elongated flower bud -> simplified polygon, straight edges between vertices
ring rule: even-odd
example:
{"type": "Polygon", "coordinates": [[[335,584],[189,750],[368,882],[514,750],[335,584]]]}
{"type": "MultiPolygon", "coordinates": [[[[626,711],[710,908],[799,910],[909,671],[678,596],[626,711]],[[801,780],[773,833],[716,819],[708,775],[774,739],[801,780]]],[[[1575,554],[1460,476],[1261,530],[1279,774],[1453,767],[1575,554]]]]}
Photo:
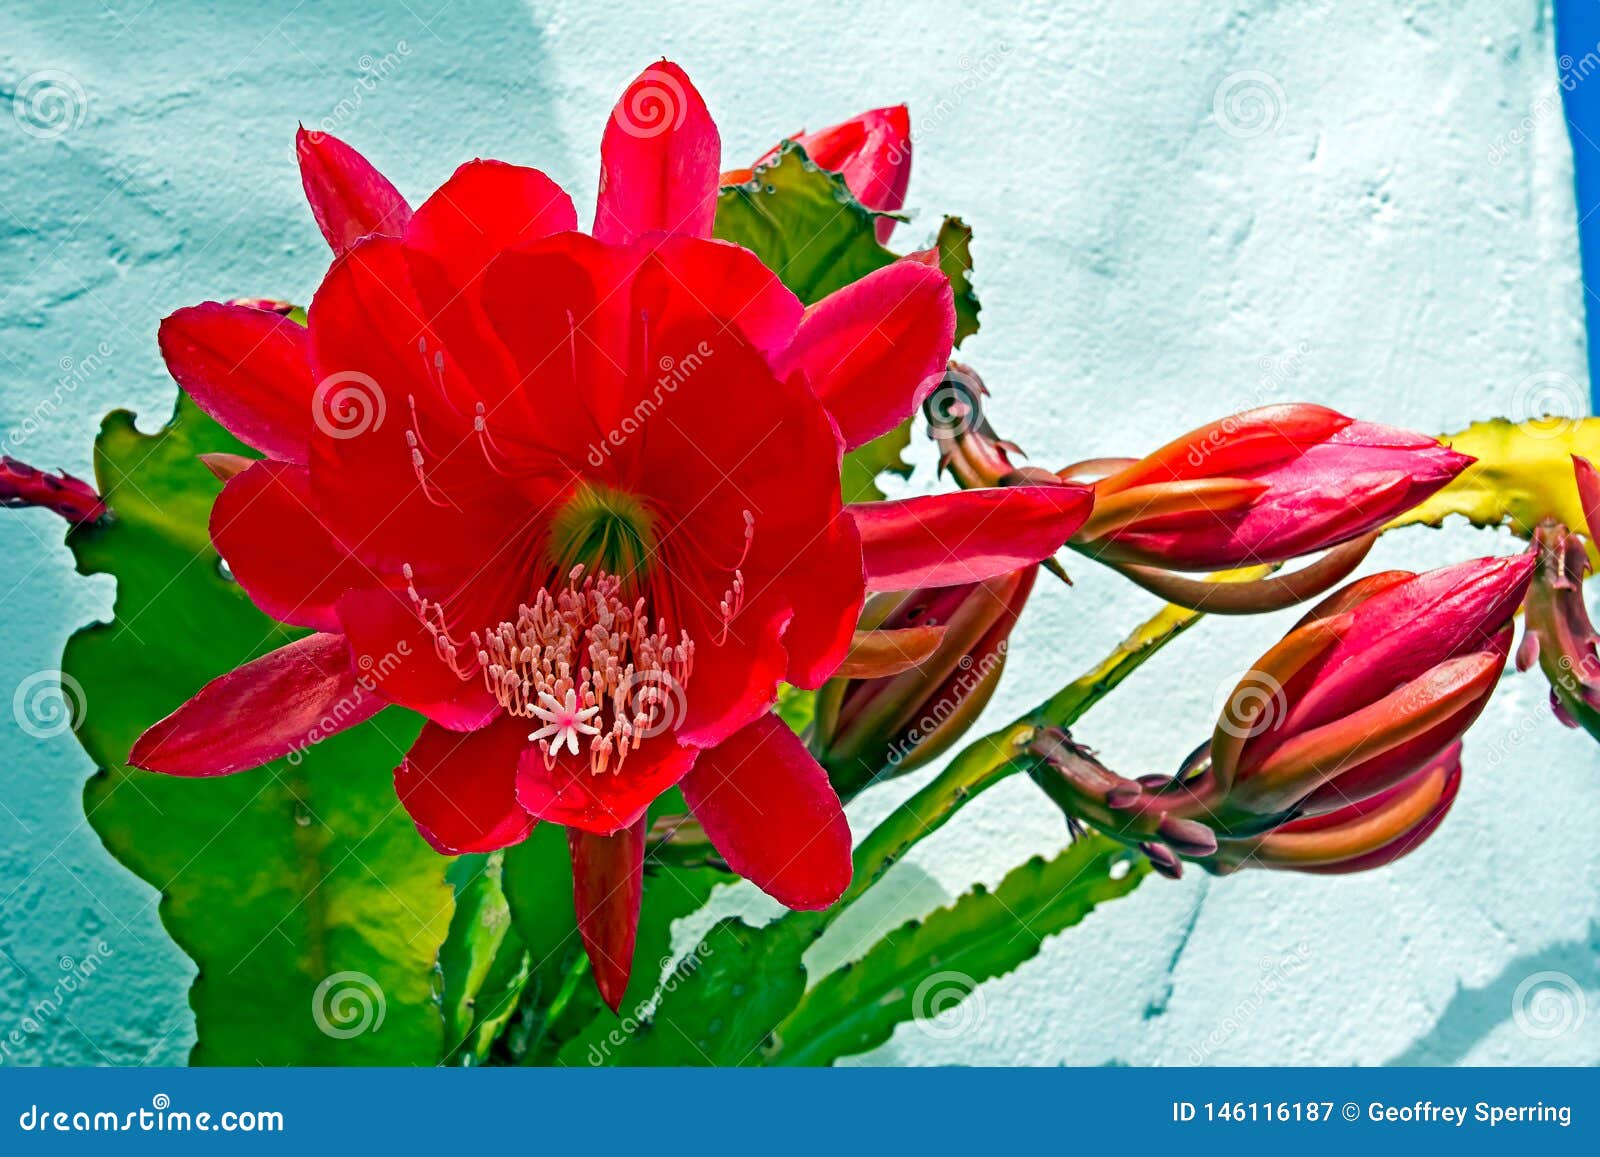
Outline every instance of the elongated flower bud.
{"type": "MultiPolygon", "coordinates": [[[[1570,727],[1581,727],[1600,740],[1600,642],[1585,605],[1582,586],[1589,562],[1583,538],[1562,526],[1548,522],[1535,530],[1534,538],[1540,561],[1527,601],[1525,637],[1516,657],[1519,669],[1528,669],[1536,660],[1551,684],[1551,707],[1560,721],[1570,727]]],[[[1600,524],[1600,476],[1586,459],[1574,457],[1575,476],[1590,536],[1600,524]]]]}
{"type": "Polygon", "coordinates": [[[1348,585],[1322,602],[1239,681],[1208,744],[1190,756],[1176,776],[1131,780],[1111,772],[1061,732],[1036,736],[1033,778],[1069,816],[1145,850],[1156,870],[1175,876],[1186,859],[1222,874],[1249,865],[1307,871],[1356,871],[1390,862],[1412,849],[1437,826],[1452,802],[1460,779],[1459,737],[1483,709],[1508,657],[1514,615],[1528,588],[1536,556],[1532,555],[1478,560],[1427,573],[1385,572],[1348,585]]]}
{"type": "Polygon", "coordinates": [[[1208,789],[1217,795],[1221,822],[1248,828],[1261,817],[1322,814],[1379,793],[1407,778],[1463,733],[1480,713],[1504,667],[1510,648],[1513,617],[1528,588],[1536,556],[1529,552],[1517,557],[1481,559],[1426,573],[1386,572],[1352,583],[1328,598],[1257,664],[1236,689],[1219,720],[1209,750],[1208,789]]]}
{"type": "MultiPolygon", "coordinates": [[[[1095,483],[1096,511],[1073,538],[1074,548],[1108,563],[1155,567],[1170,571],[1210,571],[1285,561],[1359,538],[1437,492],[1474,460],[1422,435],[1355,420],[1317,405],[1289,404],[1250,410],[1193,431],[1145,457],[1124,465],[1114,461],[1095,483]]],[[[1081,480],[1093,462],[1062,470],[1062,476],[1081,480]]]]}
{"type": "Polygon", "coordinates": [[[15,507],[39,507],[50,510],[72,524],[96,522],[108,512],[99,495],[90,484],[64,472],[49,474],[8,456],[0,456],[0,506],[15,507]]]}
{"type": "MultiPolygon", "coordinates": [[[[910,176],[912,141],[908,108],[902,105],[872,110],[835,125],[812,132],[801,131],[790,138],[804,150],[809,160],[820,168],[838,173],[856,198],[866,209],[889,214],[903,207],[910,176]]],[[[774,147],[750,169],[723,172],[720,179],[721,185],[740,184],[753,179],[753,170],[770,161],[779,151],[774,147]]],[[[880,243],[888,241],[896,221],[891,216],[877,220],[877,236],[880,243]]]]}
{"type": "Polygon", "coordinates": [[[1249,867],[1327,874],[1347,874],[1387,865],[1414,850],[1439,826],[1455,800],[1461,782],[1460,742],[1447,746],[1407,778],[1380,793],[1324,814],[1288,822],[1256,837],[1223,840],[1204,866],[1218,875],[1249,867]]]}
{"type": "Polygon", "coordinates": [[[1004,665],[1009,635],[1033,587],[1038,567],[1029,567],[981,583],[875,595],[866,604],[852,654],[895,652],[905,660],[879,655],[896,673],[873,678],[835,677],[819,691],[811,747],[841,796],[849,797],[877,779],[891,777],[921,767],[949,748],[971,725],[997,687],[1004,665]]]}

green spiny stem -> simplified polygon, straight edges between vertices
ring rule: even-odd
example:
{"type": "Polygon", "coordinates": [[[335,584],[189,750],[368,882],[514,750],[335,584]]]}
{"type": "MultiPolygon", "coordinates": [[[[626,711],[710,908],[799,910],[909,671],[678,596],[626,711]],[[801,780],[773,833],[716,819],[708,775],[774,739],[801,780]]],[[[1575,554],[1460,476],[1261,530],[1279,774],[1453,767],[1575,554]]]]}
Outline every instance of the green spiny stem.
{"type": "Polygon", "coordinates": [[[861,896],[916,844],[939,829],[973,798],[1015,773],[1029,768],[1036,759],[1027,749],[1038,727],[1070,727],[1151,656],[1199,619],[1200,613],[1169,605],[1145,622],[1106,659],[1019,719],[969,744],[938,776],[880,822],[855,851],[853,882],[836,904],[821,912],[792,913],[782,918],[814,938],[821,936],[839,914],[861,896]]]}

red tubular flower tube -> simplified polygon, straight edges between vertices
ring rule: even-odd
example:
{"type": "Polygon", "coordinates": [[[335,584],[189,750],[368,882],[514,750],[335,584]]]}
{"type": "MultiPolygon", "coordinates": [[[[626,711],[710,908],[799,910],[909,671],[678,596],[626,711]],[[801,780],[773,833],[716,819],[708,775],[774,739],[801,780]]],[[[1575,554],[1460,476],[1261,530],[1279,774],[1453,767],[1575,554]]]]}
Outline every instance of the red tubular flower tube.
{"type": "Polygon", "coordinates": [[[840,455],[902,422],[937,384],[951,350],[955,311],[947,278],[917,260],[898,261],[806,309],[750,251],[710,239],[720,143],[709,113],[683,70],[663,61],[642,72],[617,103],[602,140],[600,194],[592,234],[579,233],[571,198],[540,171],[491,161],[470,161],[415,210],[356,151],[324,134],[300,134],[305,191],[336,258],[301,325],[270,310],[209,302],[168,317],[159,334],[168,369],[199,406],[265,457],[213,456],[206,464],[226,483],[212,513],[211,539],[245,592],[268,614],[316,633],[218,678],[138,738],[130,763],[178,775],[222,774],[264,764],[393,702],[428,719],[395,775],[396,791],[424,837],[443,853],[487,851],[520,841],[538,820],[568,827],[580,928],[603,996],[615,1009],[628,981],[649,804],[676,785],[724,861],[791,908],[829,905],[850,880],[850,830],[822,767],[772,712],[780,683],[816,689],[847,660],[866,591],[983,582],[1046,558],[1082,524],[1091,499],[1086,487],[1028,486],[847,506],[840,502],[840,455]]]}
{"type": "Polygon", "coordinates": [[[811,746],[841,796],[848,798],[877,779],[893,777],[926,765],[963,736],[996,690],[1004,667],[1009,636],[1035,583],[1036,565],[978,583],[876,595],[867,601],[857,636],[857,652],[873,652],[881,666],[876,674],[863,665],[854,675],[832,679],[819,691],[811,746]]]}

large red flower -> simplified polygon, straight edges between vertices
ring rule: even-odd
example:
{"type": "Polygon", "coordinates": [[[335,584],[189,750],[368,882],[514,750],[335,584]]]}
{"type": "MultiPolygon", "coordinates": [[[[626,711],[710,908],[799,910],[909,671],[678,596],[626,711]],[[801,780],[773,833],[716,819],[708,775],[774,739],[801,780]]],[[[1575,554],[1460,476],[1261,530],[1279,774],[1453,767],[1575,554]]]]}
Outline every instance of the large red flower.
{"type": "Polygon", "coordinates": [[[318,632],[217,679],[139,739],[130,762],[183,775],[226,774],[285,755],[392,702],[429,720],[396,773],[396,791],[425,837],[442,852],[489,851],[521,840],[541,818],[569,828],[580,928],[604,996],[615,1008],[626,986],[638,909],[646,808],[676,784],[729,865],[790,907],[825,907],[850,879],[850,831],[825,773],[771,711],[781,682],[814,689],[845,659],[865,590],[978,581],[1050,555],[1088,515],[1089,493],[1079,486],[1027,487],[842,507],[840,454],[904,421],[936,382],[950,351],[954,308],[944,275],[915,260],[896,263],[807,310],[749,251],[709,239],[720,162],[717,131],[687,76],[665,61],[640,75],[607,126],[595,229],[579,234],[571,199],[539,171],[488,160],[467,163],[416,211],[348,145],[301,132],[300,154],[307,195],[337,258],[313,299],[306,328],[267,310],[208,303],[167,318],[160,338],[169,369],[198,403],[267,458],[213,463],[229,479],[212,513],[212,539],[238,581],[265,612],[318,632]]]}

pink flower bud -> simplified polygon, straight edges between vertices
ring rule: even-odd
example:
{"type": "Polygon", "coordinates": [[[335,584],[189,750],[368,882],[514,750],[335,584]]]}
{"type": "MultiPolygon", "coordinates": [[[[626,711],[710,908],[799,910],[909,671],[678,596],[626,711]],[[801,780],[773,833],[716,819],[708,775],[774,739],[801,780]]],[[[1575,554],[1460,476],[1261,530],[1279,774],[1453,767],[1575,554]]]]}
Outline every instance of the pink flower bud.
{"type": "MultiPolygon", "coordinates": [[[[1552,521],[1535,528],[1534,539],[1540,560],[1526,605],[1526,631],[1517,655],[1517,668],[1526,670],[1537,661],[1551,685],[1550,704],[1557,717],[1567,727],[1581,727],[1600,740],[1600,643],[1583,598],[1583,582],[1590,565],[1584,537],[1552,521]]],[[[1573,464],[1588,534],[1592,537],[1600,523],[1600,476],[1586,459],[1574,455],[1573,464]]]]}
{"type": "Polygon", "coordinates": [[[96,522],[108,512],[99,495],[90,484],[63,471],[57,474],[46,473],[8,456],[0,456],[0,505],[11,507],[38,507],[50,510],[72,524],[96,522]]]}
{"type": "MultiPolygon", "coordinates": [[[[909,111],[902,105],[868,111],[841,123],[813,132],[801,132],[790,138],[804,150],[809,160],[820,168],[840,174],[848,188],[865,208],[882,213],[894,213],[904,205],[910,174],[912,147],[909,111]]],[[[751,169],[729,171],[721,174],[721,185],[740,184],[753,178],[751,169]]],[[[880,243],[887,242],[896,221],[885,216],[877,221],[877,236],[880,243]]],[[[756,162],[755,168],[772,160],[779,150],[775,147],[756,162]]]]}
{"type": "Polygon", "coordinates": [[[1258,663],[1234,691],[1212,738],[1205,790],[1216,800],[1225,829],[1248,828],[1264,817],[1323,814],[1380,793],[1408,778],[1464,732],[1480,713],[1504,667],[1510,647],[1513,617],[1531,581],[1534,554],[1482,559],[1426,573],[1387,572],[1352,583],[1324,601],[1258,663]]]}
{"type": "Polygon", "coordinates": [[[820,690],[811,746],[841,795],[848,797],[875,780],[894,776],[924,765],[949,748],[968,729],[996,689],[1004,666],[1008,638],[1034,584],[1036,565],[980,583],[874,595],[864,609],[853,657],[865,650],[899,649],[915,662],[895,664],[900,672],[876,678],[836,677],[820,690]]]}
{"type": "MultiPolygon", "coordinates": [[[[1112,470],[1095,482],[1096,511],[1073,538],[1072,546],[1102,561],[1182,571],[1220,570],[1283,561],[1332,547],[1367,534],[1440,490],[1474,460],[1422,435],[1356,420],[1313,404],[1286,404],[1247,411],[1194,431],[1131,464],[1112,460],[1112,470]]],[[[1062,471],[1063,477],[1082,475],[1080,467],[1062,471]]]]}

